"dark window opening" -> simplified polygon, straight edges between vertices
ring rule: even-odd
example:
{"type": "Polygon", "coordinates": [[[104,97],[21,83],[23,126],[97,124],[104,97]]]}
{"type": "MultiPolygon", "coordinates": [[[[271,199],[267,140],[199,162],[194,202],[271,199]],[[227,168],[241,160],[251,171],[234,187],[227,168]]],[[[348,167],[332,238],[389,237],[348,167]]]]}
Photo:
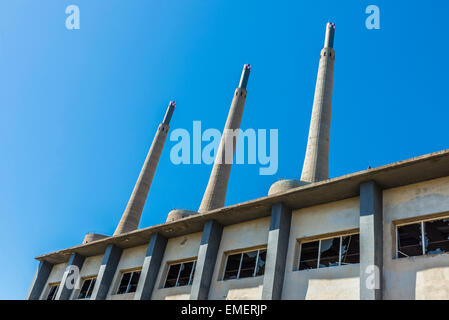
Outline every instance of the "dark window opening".
{"type": "Polygon", "coordinates": [[[123,294],[128,293],[135,292],[137,287],[138,281],[140,277],[140,271],[134,271],[136,272],[131,272],[123,273],[121,281],[118,289],[117,294],[123,294]]]}
{"type": "Polygon", "coordinates": [[[95,285],[96,279],[97,278],[92,278],[94,279],[89,279],[85,280],[78,296],[78,299],[87,299],[91,297],[95,285]]]}
{"type": "Polygon", "coordinates": [[[48,294],[46,300],[55,300],[57,291],[59,287],[59,285],[52,285],[51,287],[50,285],[50,289],[48,294]]]}
{"type": "Polygon", "coordinates": [[[428,254],[437,254],[442,253],[449,252],[449,219],[440,219],[442,220],[428,221],[424,223],[425,239],[426,248],[425,253],[428,254]]]}
{"type": "Polygon", "coordinates": [[[227,259],[223,279],[223,280],[236,279],[259,276],[264,274],[266,257],[266,249],[252,251],[229,255],[227,259]]]}
{"type": "Polygon", "coordinates": [[[337,266],[339,265],[340,243],[340,237],[336,238],[323,240],[321,240],[320,253],[319,267],[321,268],[326,267],[337,266]]]}
{"type": "Polygon", "coordinates": [[[313,269],[317,268],[318,260],[319,241],[315,241],[313,242],[303,243],[301,246],[300,259],[299,270],[309,269],[313,269]]]}
{"type": "Polygon", "coordinates": [[[360,262],[360,255],[359,234],[355,234],[355,235],[346,236],[342,237],[341,259],[341,263],[342,265],[351,264],[356,264],[360,262]]]}
{"type": "Polygon", "coordinates": [[[165,283],[164,288],[179,286],[191,285],[192,283],[196,265],[196,261],[187,262],[178,264],[173,264],[169,266],[169,269],[165,283]]]}
{"type": "Polygon", "coordinates": [[[329,239],[325,239],[301,243],[300,249],[299,266],[299,270],[313,269],[360,263],[359,262],[360,256],[359,234],[352,234],[354,235],[341,236],[329,239]]]}
{"type": "Polygon", "coordinates": [[[397,227],[398,243],[398,250],[397,254],[398,258],[408,257],[413,256],[418,256],[423,254],[422,245],[422,240],[421,223],[417,223],[413,224],[406,225],[397,227]]]}

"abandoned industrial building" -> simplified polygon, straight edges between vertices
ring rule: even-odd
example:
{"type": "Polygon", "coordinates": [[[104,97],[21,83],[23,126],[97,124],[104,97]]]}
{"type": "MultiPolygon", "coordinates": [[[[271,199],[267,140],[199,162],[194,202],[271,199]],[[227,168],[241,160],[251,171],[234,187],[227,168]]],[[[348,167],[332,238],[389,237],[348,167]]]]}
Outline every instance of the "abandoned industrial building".
{"type": "MultiPolygon", "coordinates": [[[[334,44],[335,24],[327,23],[324,47],[321,51],[306,153],[301,178],[297,180],[281,180],[273,183],[265,197],[224,207],[231,165],[217,159],[224,159],[225,147],[229,137],[223,135],[206,189],[198,211],[174,210],[169,213],[166,223],[138,229],[141,215],[169,129],[169,123],[174,113],[175,103],[170,101],[165,117],[159,127],[128,203],[113,236],[87,234],[82,244],[66,249],[38,256],[39,265],[26,299],[56,300],[81,299],[101,300],[130,299],[138,300],[181,299],[203,300],[209,299],[449,299],[449,149],[388,165],[329,179],[328,170],[333,74],[335,57],[334,44]],[[67,285],[76,273],[79,286],[67,285]]],[[[251,67],[246,64],[232,101],[225,129],[239,129],[242,118],[251,67]]]]}

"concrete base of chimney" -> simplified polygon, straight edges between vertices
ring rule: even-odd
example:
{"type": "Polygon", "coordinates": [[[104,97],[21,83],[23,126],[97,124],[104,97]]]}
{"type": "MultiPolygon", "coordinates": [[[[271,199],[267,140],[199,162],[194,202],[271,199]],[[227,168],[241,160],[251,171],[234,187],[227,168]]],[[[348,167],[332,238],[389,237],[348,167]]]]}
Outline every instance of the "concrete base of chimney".
{"type": "Polygon", "coordinates": [[[270,195],[284,192],[288,190],[300,187],[309,184],[309,182],[307,182],[299,180],[282,179],[272,184],[268,192],[268,195],[270,195]]]}
{"type": "Polygon", "coordinates": [[[100,234],[92,233],[87,233],[84,238],[83,243],[84,244],[94,241],[102,239],[109,237],[110,236],[100,234]]]}
{"type": "Polygon", "coordinates": [[[171,222],[187,217],[198,214],[198,212],[186,210],[179,209],[175,209],[171,211],[170,211],[167,217],[166,222],[171,222]]]}

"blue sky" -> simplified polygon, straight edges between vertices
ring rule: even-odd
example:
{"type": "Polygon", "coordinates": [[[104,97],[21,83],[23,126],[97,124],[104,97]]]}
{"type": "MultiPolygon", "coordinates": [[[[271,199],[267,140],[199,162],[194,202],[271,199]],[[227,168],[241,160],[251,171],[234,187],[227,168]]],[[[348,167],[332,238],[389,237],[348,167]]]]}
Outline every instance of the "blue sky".
{"type": "MultiPolygon", "coordinates": [[[[299,178],[305,151],[320,51],[323,45],[326,21],[336,22],[335,48],[336,52],[330,156],[330,176],[334,177],[449,148],[447,86],[448,63],[447,18],[449,1],[395,1],[223,1],[63,0],[19,0],[0,2],[0,244],[0,299],[24,299],[37,265],[35,256],[80,244],[86,232],[112,234],[125,207],[158,125],[162,119],[169,100],[178,102],[170,127],[192,130],[192,121],[201,119],[203,128],[223,128],[231,100],[244,63],[252,64],[242,128],[279,129],[279,169],[274,176],[260,176],[258,165],[233,166],[226,203],[234,204],[266,195],[270,184],[281,178],[299,178]],[[67,30],[65,8],[72,4],[78,5],[81,13],[81,30],[67,30]],[[367,30],[365,9],[370,3],[380,7],[380,30],[367,30]]],[[[197,210],[211,170],[209,165],[175,165],[170,162],[170,149],[175,143],[167,140],[139,226],[145,227],[165,221],[167,213],[174,208],[197,210]]]]}

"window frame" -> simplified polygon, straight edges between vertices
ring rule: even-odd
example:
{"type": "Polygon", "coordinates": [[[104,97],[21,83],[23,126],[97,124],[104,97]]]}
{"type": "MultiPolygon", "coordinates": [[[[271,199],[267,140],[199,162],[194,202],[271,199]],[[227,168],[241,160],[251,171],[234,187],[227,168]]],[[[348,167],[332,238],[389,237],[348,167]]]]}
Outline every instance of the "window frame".
{"type": "MultiPolygon", "coordinates": [[[[257,252],[256,260],[255,265],[252,276],[250,277],[244,277],[247,278],[253,278],[258,277],[256,274],[258,264],[260,255],[260,251],[264,251],[267,252],[267,247],[257,247],[255,248],[247,249],[236,251],[230,251],[224,254],[227,256],[225,257],[224,262],[222,274],[220,278],[221,281],[234,280],[238,280],[242,278],[240,278],[241,266],[242,268],[243,255],[244,253],[253,252],[257,252]],[[239,268],[237,273],[237,277],[234,279],[224,279],[226,272],[226,268],[228,260],[228,257],[232,255],[238,255],[236,254],[240,254],[239,268]]],[[[263,276],[265,275],[261,275],[259,276],[263,276]]]]}
{"type": "Polygon", "coordinates": [[[189,259],[191,260],[179,261],[175,262],[167,263],[167,271],[161,288],[166,289],[180,287],[191,286],[193,282],[194,273],[195,273],[197,263],[197,259],[189,259]],[[181,272],[182,272],[182,265],[186,264],[192,262],[193,262],[192,270],[191,270],[188,283],[187,285],[181,285],[183,286],[178,285],[179,280],[181,272]],[[177,276],[175,284],[173,287],[166,287],[167,278],[169,274],[169,271],[172,266],[177,266],[175,265],[180,265],[177,276]]]}
{"type": "MultiPolygon", "coordinates": [[[[427,254],[426,251],[425,240],[426,242],[425,235],[425,223],[428,222],[442,220],[449,219],[449,217],[446,213],[446,215],[434,217],[430,217],[422,219],[409,220],[402,222],[394,222],[395,234],[394,232],[395,238],[395,245],[394,260],[398,259],[411,258],[423,256],[432,256],[435,254],[427,254]],[[414,224],[419,224],[421,233],[421,250],[422,254],[421,255],[401,257],[398,256],[399,250],[399,234],[398,229],[404,226],[411,225],[414,224]]],[[[438,254],[448,254],[449,252],[443,252],[438,254]]]]}
{"type": "Polygon", "coordinates": [[[93,290],[95,286],[97,278],[97,276],[91,276],[89,277],[84,277],[83,280],[83,284],[80,289],[77,296],[76,300],[90,299],[91,296],[87,297],[87,295],[91,289],[91,286],[92,288],[92,292],[91,295],[93,292],[93,290]],[[80,298],[80,297],[84,283],[87,281],[91,281],[89,285],[86,292],[86,297],[82,298],[80,298]],[[93,284],[94,282],[94,286],[92,287],[92,282],[93,284]],[[96,280],[94,281],[91,280],[96,280]]]}
{"type": "MultiPolygon", "coordinates": [[[[327,236],[299,239],[297,240],[299,245],[298,255],[296,261],[296,266],[295,271],[300,271],[315,270],[328,268],[333,267],[339,267],[344,266],[349,264],[342,265],[342,246],[343,238],[348,236],[359,235],[359,242],[360,240],[360,231],[353,231],[347,233],[335,234],[327,236]],[[339,257],[337,266],[332,266],[324,267],[320,268],[321,252],[321,242],[324,240],[334,239],[339,237],[339,257]],[[302,245],[306,243],[314,242],[319,241],[318,247],[318,251],[317,264],[315,268],[309,269],[300,269],[301,261],[301,257],[302,245]]],[[[360,245],[359,247],[359,258],[360,256],[360,245]]],[[[360,258],[359,261],[360,264],[360,258]]]]}
{"type": "Polygon", "coordinates": [[[45,300],[51,301],[55,300],[57,294],[59,289],[60,283],[60,282],[56,283],[49,283],[48,286],[49,288],[45,295],[45,300]],[[55,291],[52,297],[53,298],[49,300],[48,298],[52,289],[52,288],[56,287],[55,291]]]}
{"type": "Polygon", "coordinates": [[[130,288],[131,282],[135,273],[140,273],[139,276],[139,282],[140,280],[141,272],[141,268],[138,269],[125,270],[121,270],[120,272],[121,274],[120,279],[118,283],[117,288],[115,291],[116,293],[114,294],[119,295],[131,293],[134,293],[135,291],[129,292],[130,288]],[[130,278],[129,278],[125,292],[119,293],[120,287],[120,285],[125,274],[129,274],[130,273],[131,274],[130,278]]]}

